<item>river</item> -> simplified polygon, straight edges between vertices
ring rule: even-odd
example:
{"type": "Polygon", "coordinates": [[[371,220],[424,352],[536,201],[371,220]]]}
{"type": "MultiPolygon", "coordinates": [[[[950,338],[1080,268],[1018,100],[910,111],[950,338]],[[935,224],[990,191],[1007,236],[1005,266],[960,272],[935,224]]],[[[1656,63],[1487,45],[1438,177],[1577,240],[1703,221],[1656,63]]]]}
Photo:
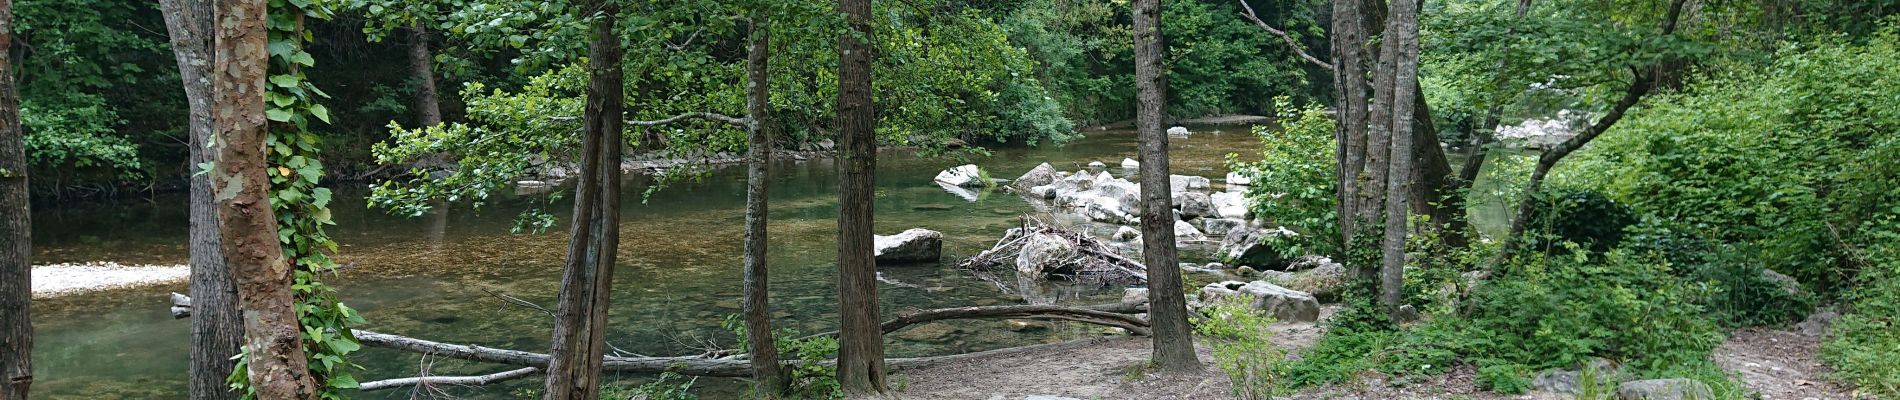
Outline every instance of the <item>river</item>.
{"type": "MultiPolygon", "coordinates": [[[[465,206],[411,220],[364,207],[363,190],[340,188],[332,234],[341,245],[337,258],[352,267],[331,279],[343,302],[361,311],[369,322],[361,328],[447,342],[536,351],[546,350],[551,323],[546,313],[504,301],[500,293],[552,308],[568,235],[560,226],[545,234],[510,234],[515,216],[540,200],[531,196],[508,196],[475,210],[465,206]]],[[[696,354],[710,343],[732,347],[733,337],[719,326],[739,310],[741,241],[743,234],[744,168],[720,167],[699,180],[674,184],[642,201],[652,177],[626,176],[621,233],[609,342],[624,351],[648,355],[696,354]]],[[[877,231],[887,235],[918,226],[944,232],[945,264],[880,267],[883,315],[928,308],[1022,303],[1022,288],[994,285],[950,264],[986,248],[1034,208],[1016,195],[996,190],[969,202],[930,183],[938,170],[966,163],[977,163],[998,177],[1014,178],[1042,161],[1071,172],[1097,160],[1114,167],[1123,157],[1135,157],[1135,135],[1125,131],[1093,132],[1067,144],[1000,148],[985,156],[920,157],[906,150],[886,150],[879,157],[875,211],[877,231]]],[[[168,316],[166,292],[185,292],[183,283],[82,294],[35,301],[35,395],[48,399],[181,398],[185,396],[190,323],[168,316]]],[[[772,178],[771,225],[772,304],[776,324],[809,333],[835,329],[836,173],[830,158],[777,162],[772,178]]],[[[186,260],[187,207],[181,194],[37,209],[34,216],[35,263],[110,261],[125,263],[183,264],[186,260]]],[[[1100,334],[1097,326],[1058,323],[1045,332],[1013,333],[1000,321],[961,321],[913,328],[887,339],[891,356],[919,356],[974,351],[1100,334]]],[[[1171,142],[1173,173],[1222,179],[1227,153],[1258,160],[1259,138],[1237,129],[1203,131],[1171,142]]],[[[367,347],[355,360],[367,368],[356,375],[363,381],[413,376],[426,366],[431,374],[448,375],[495,372],[509,367],[421,357],[413,354],[367,347]]],[[[1048,284],[1028,289],[1070,305],[1119,299],[1120,289],[1048,284]]],[[[447,388],[449,394],[474,398],[514,398],[515,391],[539,387],[534,379],[484,388],[447,388]]],[[[701,380],[712,399],[740,386],[728,380],[701,380]]],[[[352,394],[358,398],[408,398],[405,390],[352,394]]],[[[549,206],[565,226],[568,203],[549,206]]]]}

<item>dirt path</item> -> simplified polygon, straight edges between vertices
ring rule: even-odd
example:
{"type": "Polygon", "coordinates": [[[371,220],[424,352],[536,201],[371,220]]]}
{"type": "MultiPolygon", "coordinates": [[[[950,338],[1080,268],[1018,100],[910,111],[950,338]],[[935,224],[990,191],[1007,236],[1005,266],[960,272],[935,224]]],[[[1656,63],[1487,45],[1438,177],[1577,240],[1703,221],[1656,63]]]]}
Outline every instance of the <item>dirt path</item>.
{"type": "Polygon", "coordinates": [[[1828,318],[1822,313],[1792,328],[1778,329],[1744,329],[1736,331],[1715,351],[1714,359],[1724,369],[1731,372],[1752,392],[1758,393],[1763,400],[1854,399],[1852,391],[1826,379],[1827,368],[1816,359],[1828,318]]]}

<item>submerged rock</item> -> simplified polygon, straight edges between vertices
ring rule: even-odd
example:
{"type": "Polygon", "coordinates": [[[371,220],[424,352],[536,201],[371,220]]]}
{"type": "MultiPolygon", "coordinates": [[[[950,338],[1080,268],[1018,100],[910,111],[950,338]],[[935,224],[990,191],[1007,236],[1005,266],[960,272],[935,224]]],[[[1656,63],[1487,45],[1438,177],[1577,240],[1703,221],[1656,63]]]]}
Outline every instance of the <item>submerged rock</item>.
{"type": "Polygon", "coordinates": [[[954,186],[967,187],[979,187],[990,186],[992,183],[985,179],[979,167],[973,164],[966,164],[941,171],[940,173],[935,176],[934,181],[940,183],[954,186]]]}
{"type": "Polygon", "coordinates": [[[874,236],[874,253],[878,264],[925,263],[936,262],[941,258],[942,239],[943,235],[939,232],[922,228],[913,228],[894,235],[887,236],[879,235],[874,236]]]}
{"type": "Polygon", "coordinates": [[[1319,306],[1317,300],[1309,294],[1281,287],[1265,281],[1242,282],[1238,281],[1224,281],[1205,285],[1200,292],[1200,300],[1205,303],[1213,303],[1218,300],[1238,296],[1250,297],[1249,304],[1251,308],[1273,315],[1279,322],[1315,322],[1319,316],[1319,306]]]}
{"type": "Polygon", "coordinates": [[[1623,383],[1616,388],[1615,398],[1619,400],[1702,400],[1715,399],[1711,387],[1699,381],[1683,378],[1670,378],[1633,381],[1623,383]]]}

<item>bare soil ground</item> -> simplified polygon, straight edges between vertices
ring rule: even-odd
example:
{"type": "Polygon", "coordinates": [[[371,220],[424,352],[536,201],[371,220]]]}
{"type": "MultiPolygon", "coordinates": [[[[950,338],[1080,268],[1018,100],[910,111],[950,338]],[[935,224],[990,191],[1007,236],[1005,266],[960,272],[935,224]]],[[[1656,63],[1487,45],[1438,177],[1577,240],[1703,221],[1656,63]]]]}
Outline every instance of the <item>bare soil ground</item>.
{"type": "MultiPolygon", "coordinates": [[[[1164,376],[1138,373],[1150,357],[1149,340],[1131,337],[1085,348],[1022,354],[961,362],[902,372],[906,384],[899,397],[905,399],[973,399],[1012,400],[1061,398],[1084,399],[1232,399],[1229,378],[1215,366],[1206,346],[1199,347],[1205,368],[1200,373],[1187,376],[1164,376]]],[[[1825,327],[1817,329],[1806,322],[1801,326],[1782,329],[1745,329],[1734,332],[1711,357],[1755,394],[1750,397],[1766,400],[1856,400],[1852,391],[1825,378],[1826,369],[1815,357],[1825,327]]],[[[1448,374],[1423,378],[1395,378],[1369,371],[1354,382],[1303,389],[1281,398],[1292,400],[1315,399],[1363,400],[1380,399],[1479,399],[1556,400],[1568,397],[1549,393],[1503,395],[1481,390],[1475,383],[1476,370],[1467,365],[1453,368],[1448,374]]],[[[1324,333],[1316,323],[1284,323],[1272,325],[1271,341],[1297,358],[1297,352],[1310,346],[1324,333]]],[[[1321,321],[1331,316],[1338,306],[1323,306],[1321,321]]]]}
{"type": "Polygon", "coordinates": [[[1811,319],[1800,326],[1780,329],[1766,329],[1752,328],[1735,331],[1713,354],[1715,361],[1738,378],[1748,390],[1755,393],[1763,400],[1853,399],[1857,396],[1841,385],[1826,379],[1828,369],[1815,358],[1825,331],[1825,322],[1811,319]]]}

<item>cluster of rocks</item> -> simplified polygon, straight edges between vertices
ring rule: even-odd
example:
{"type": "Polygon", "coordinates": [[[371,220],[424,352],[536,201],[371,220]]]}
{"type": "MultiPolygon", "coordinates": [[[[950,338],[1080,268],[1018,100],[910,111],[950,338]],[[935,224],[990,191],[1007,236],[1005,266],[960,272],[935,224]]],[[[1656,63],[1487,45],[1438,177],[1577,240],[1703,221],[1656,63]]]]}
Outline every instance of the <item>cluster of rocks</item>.
{"type": "Polygon", "coordinates": [[[1604,359],[1594,359],[1578,368],[1548,370],[1538,373],[1532,383],[1533,389],[1540,392],[1574,396],[1584,393],[1588,389],[1597,392],[1611,392],[1617,400],[1699,400],[1715,398],[1711,387],[1700,381],[1684,378],[1646,379],[1631,379],[1613,363],[1604,359]]]}
{"type": "MultiPolygon", "coordinates": [[[[1073,172],[1061,172],[1044,162],[1013,182],[1012,186],[1036,198],[1047,200],[1053,205],[1074,211],[1092,221],[1133,226],[1139,222],[1141,200],[1139,183],[1116,177],[1106,171],[1081,170],[1073,172]]],[[[1212,235],[1224,235],[1235,228],[1246,224],[1249,213],[1244,195],[1238,192],[1212,192],[1213,184],[1208,178],[1198,176],[1170,175],[1173,208],[1180,223],[1176,224],[1177,237],[1186,240],[1200,240],[1212,235]]],[[[1137,168],[1139,163],[1131,158],[1123,161],[1123,167],[1137,168]]]]}

